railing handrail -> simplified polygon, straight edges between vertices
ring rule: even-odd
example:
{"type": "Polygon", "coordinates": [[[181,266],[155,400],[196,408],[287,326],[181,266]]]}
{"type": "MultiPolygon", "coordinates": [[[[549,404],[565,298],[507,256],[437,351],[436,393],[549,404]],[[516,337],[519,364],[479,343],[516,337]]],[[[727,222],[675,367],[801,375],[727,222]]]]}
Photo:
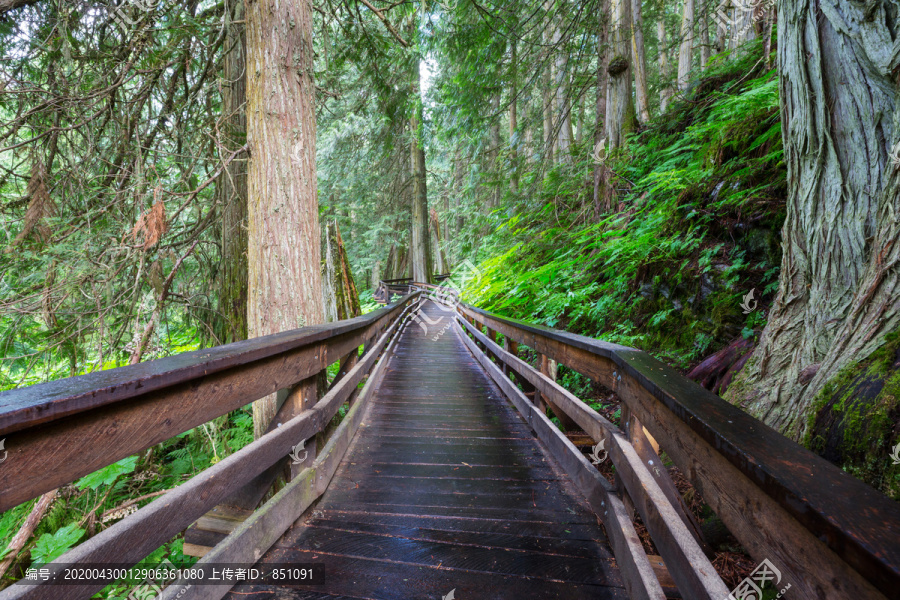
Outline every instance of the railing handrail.
{"type": "MultiPolygon", "coordinates": [[[[459,302],[458,310],[492,329],[606,385],[621,396],[634,396],[636,391],[622,382],[623,378],[631,380],[664,407],[807,530],[873,585],[890,597],[900,580],[900,507],[894,501],[699,385],[643,351],[502,316],[459,302]]],[[[683,473],[697,486],[697,479],[676,460],[683,473]]],[[[653,428],[652,422],[643,424],[659,439],[653,428]]],[[[427,284],[413,284],[426,289],[433,287],[427,284]]]]}
{"type": "Polygon", "coordinates": [[[0,397],[0,439],[4,439],[8,456],[0,471],[0,512],[147,448],[274,392],[292,387],[366,344],[397,318],[416,294],[410,294],[390,305],[363,316],[329,324],[311,326],[213,348],[5,392],[0,397]]]}
{"type": "Polygon", "coordinates": [[[0,392],[0,437],[13,432],[147,393],[165,387],[176,385],[342,335],[362,330],[396,309],[403,299],[359,317],[330,323],[304,327],[205,349],[186,352],[171,356],[139,363],[0,392]]]}

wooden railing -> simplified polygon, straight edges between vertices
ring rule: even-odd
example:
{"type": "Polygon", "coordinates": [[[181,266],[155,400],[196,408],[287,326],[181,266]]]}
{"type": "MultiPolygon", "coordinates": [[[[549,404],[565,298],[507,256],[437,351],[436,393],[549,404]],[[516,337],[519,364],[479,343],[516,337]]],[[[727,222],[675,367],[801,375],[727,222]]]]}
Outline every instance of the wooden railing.
{"type": "MultiPolygon", "coordinates": [[[[374,295],[375,301],[384,304],[388,304],[394,295],[404,295],[409,291],[409,287],[413,280],[412,278],[400,278],[394,279],[381,280],[375,291],[374,295]]],[[[448,274],[442,274],[434,275],[434,281],[439,282],[447,280],[450,276],[449,272],[448,274]]]]}
{"type": "MultiPolygon", "coordinates": [[[[414,310],[417,292],[387,307],[355,319],[309,327],[135,365],[0,393],[0,434],[9,453],[0,470],[0,512],[10,508],[277,391],[282,402],[268,433],[63,555],[55,564],[136,564],[221,502],[248,503],[253,510],[280,471],[294,467],[289,483],[200,561],[253,564],[326,488],[361,419],[365,402],[377,386],[384,362],[378,360],[414,310]],[[330,364],[340,361],[340,368],[328,392],[317,399],[315,381],[330,364]],[[300,466],[286,459],[294,446],[304,442],[309,458],[300,466]],[[337,428],[322,435],[342,404],[349,401],[352,405],[337,428]],[[358,391],[358,384],[368,376],[364,389],[358,391]]],[[[14,585],[0,592],[0,599],[77,599],[89,597],[104,585],[14,585]]],[[[178,598],[221,598],[228,587],[196,586],[178,598]]]]}
{"type": "MultiPolygon", "coordinates": [[[[685,505],[659,455],[665,453],[758,564],[766,560],[780,572],[780,587],[790,583],[790,598],[900,598],[900,505],[641,351],[497,315],[462,303],[454,303],[457,321],[466,344],[564,466],[604,522],[632,598],[663,598],[663,593],[637,537],[629,515],[633,507],[641,517],[683,597],[725,600],[728,591],[713,569],[701,530],[685,505]],[[622,404],[619,428],[553,381],[553,360],[614,391],[622,404]],[[547,417],[548,408],[566,425],[579,427],[598,444],[603,442],[616,471],[618,486],[612,487],[547,417]],[[538,370],[518,357],[526,346],[536,354],[538,370]]],[[[413,283],[410,289],[439,290],[436,286],[413,283]]]]}

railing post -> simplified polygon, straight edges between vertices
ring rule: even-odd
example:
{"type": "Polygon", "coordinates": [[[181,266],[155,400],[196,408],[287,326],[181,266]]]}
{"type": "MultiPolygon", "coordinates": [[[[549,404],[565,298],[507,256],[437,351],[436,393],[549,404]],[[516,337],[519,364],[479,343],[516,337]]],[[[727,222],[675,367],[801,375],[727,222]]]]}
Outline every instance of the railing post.
{"type": "MultiPolygon", "coordinates": [[[[503,345],[503,349],[517,357],[518,357],[518,342],[513,341],[508,337],[504,337],[503,345]]],[[[504,363],[502,367],[503,372],[506,377],[510,377],[511,370],[509,366],[504,363]]]]}
{"type": "MultiPolygon", "coordinates": [[[[621,429],[625,432],[626,436],[671,504],[679,515],[703,551],[710,557],[712,551],[705,539],[701,526],[678,491],[659,457],[660,447],[656,441],[643,426],[637,417],[632,413],[623,402],[622,409],[621,429]]],[[[621,483],[617,474],[616,479],[617,483],[621,483]]]]}
{"type": "MultiPolygon", "coordinates": [[[[279,391],[278,400],[281,406],[275,416],[279,423],[287,422],[307,409],[312,408],[324,393],[327,381],[327,371],[323,370],[315,375],[301,381],[291,388],[279,391]],[[281,403],[282,395],[285,399],[281,403]]],[[[318,435],[306,441],[302,450],[298,448],[295,454],[299,457],[306,453],[305,459],[298,463],[293,460],[285,465],[284,476],[286,481],[290,481],[298,473],[305,468],[313,464],[317,450],[318,435]]],[[[298,440],[298,444],[304,441],[298,440]]]]}
{"type": "MultiPolygon", "coordinates": [[[[549,407],[553,413],[559,420],[562,431],[578,430],[579,428],[575,422],[567,415],[546,398],[541,397],[541,404],[539,405],[546,413],[546,408],[549,407]]],[[[556,381],[557,375],[557,362],[543,354],[539,354],[540,368],[540,372],[551,380],[556,381]]],[[[537,400],[539,392],[535,396],[537,400]]]]}

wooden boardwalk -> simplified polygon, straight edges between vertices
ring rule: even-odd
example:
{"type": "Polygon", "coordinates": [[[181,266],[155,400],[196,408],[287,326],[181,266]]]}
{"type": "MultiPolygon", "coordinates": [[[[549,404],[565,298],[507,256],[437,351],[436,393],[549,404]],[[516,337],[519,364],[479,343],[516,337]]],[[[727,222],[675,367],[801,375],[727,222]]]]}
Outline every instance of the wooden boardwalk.
{"type": "Polygon", "coordinates": [[[455,589],[455,599],[626,598],[623,582],[596,516],[588,509],[567,478],[551,462],[525,422],[466,349],[455,328],[449,328],[436,340],[431,339],[453,316],[430,303],[423,311],[432,320],[444,317],[442,324],[430,326],[427,336],[415,322],[409,325],[399,340],[381,386],[353,442],[322,500],[261,558],[261,563],[316,563],[323,564],[325,584],[312,586],[239,585],[226,597],[233,600],[354,598],[439,600],[455,589]]]}

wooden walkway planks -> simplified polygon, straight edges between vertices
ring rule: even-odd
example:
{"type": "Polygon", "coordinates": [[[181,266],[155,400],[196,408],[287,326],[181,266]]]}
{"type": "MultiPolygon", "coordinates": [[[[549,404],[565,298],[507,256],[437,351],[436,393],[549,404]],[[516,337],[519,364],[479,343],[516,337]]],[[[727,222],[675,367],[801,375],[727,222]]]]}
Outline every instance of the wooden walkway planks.
{"type": "MultiPolygon", "coordinates": [[[[529,428],[467,351],[452,327],[436,340],[431,339],[443,324],[431,327],[428,336],[413,322],[400,339],[373,404],[330,487],[309,517],[299,520],[259,562],[322,563],[325,570],[325,585],[285,587],[241,585],[227,597],[233,600],[323,598],[440,599],[454,589],[457,600],[481,598],[626,598],[622,581],[598,521],[577,496],[568,480],[547,460],[529,428]]],[[[424,310],[431,320],[451,316],[430,302],[424,310]]]]}

